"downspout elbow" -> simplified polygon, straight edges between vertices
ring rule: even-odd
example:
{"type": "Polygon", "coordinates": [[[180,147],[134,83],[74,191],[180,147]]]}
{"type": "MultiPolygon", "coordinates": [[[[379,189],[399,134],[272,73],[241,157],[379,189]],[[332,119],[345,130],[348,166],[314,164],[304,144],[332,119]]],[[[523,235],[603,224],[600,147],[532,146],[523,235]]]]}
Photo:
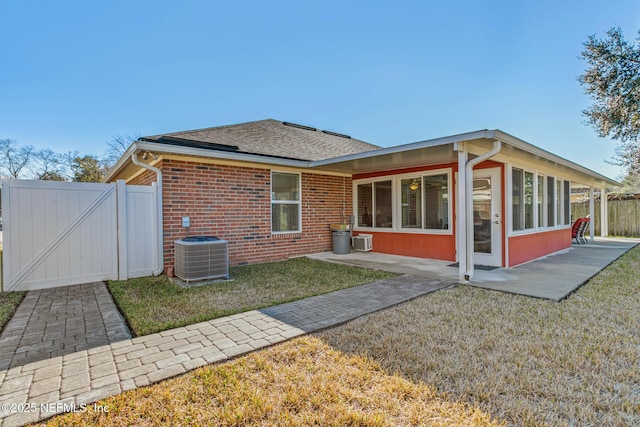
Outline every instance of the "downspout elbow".
{"type": "Polygon", "coordinates": [[[154,276],[160,275],[164,269],[164,254],[163,247],[164,243],[163,238],[163,215],[162,208],[163,204],[162,197],[162,183],[163,177],[160,169],[143,162],[139,160],[135,151],[131,155],[132,162],[136,165],[155,173],[157,177],[157,231],[158,245],[157,252],[158,264],[153,272],[154,276]]]}

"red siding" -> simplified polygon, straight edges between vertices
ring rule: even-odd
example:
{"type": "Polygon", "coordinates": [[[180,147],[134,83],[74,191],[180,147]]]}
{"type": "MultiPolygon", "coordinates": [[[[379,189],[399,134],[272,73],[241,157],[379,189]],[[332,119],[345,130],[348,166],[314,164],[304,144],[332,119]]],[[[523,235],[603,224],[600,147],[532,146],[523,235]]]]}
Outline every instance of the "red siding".
{"type": "Polygon", "coordinates": [[[454,235],[432,234],[404,233],[365,231],[359,233],[373,235],[372,243],[373,245],[373,252],[433,259],[445,260],[454,262],[456,258],[455,247],[455,239],[454,235]]]}
{"type": "Polygon", "coordinates": [[[571,228],[563,229],[510,237],[509,240],[509,266],[512,267],[561,250],[571,247],[571,228]]]}

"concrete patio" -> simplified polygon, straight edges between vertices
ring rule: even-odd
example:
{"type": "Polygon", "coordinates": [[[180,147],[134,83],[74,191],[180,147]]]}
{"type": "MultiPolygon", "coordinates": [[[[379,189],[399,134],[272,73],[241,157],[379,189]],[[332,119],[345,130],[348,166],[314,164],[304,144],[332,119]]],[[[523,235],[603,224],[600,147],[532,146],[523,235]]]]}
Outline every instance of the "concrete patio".
{"type": "MultiPolygon", "coordinates": [[[[522,295],[559,301],[566,297],[603,269],[639,243],[640,239],[611,239],[600,238],[586,244],[574,245],[568,249],[513,268],[499,268],[488,271],[476,269],[474,277],[470,285],[482,288],[522,295]]],[[[368,252],[356,252],[340,255],[327,252],[308,256],[314,259],[417,276],[436,278],[458,282],[458,268],[451,266],[452,262],[368,252]]]]}

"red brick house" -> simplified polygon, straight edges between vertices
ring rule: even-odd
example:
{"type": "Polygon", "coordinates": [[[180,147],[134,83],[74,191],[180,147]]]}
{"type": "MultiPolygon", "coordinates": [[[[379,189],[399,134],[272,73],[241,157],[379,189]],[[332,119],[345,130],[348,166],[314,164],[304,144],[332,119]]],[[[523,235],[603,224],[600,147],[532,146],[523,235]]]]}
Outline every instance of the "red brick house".
{"type": "Polygon", "coordinates": [[[509,267],[571,247],[570,193],[572,187],[581,186],[604,191],[607,186],[618,186],[617,182],[498,130],[485,130],[387,148],[381,148],[345,135],[275,120],[252,122],[141,138],[133,144],[107,175],[107,181],[124,180],[131,184],[151,184],[159,179],[162,190],[163,248],[164,268],[173,266],[173,242],[185,236],[187,231],[182,225],[182,217],[190,216],[189,235],[212,235],[229,240],[230,265],[272,261],[331,249],[330,223],[347,223],[351,215],[355,216],[354,233],[373,234],[373,251],[460,262],[460,280],[471,280],[474,264],[509,267]]]}

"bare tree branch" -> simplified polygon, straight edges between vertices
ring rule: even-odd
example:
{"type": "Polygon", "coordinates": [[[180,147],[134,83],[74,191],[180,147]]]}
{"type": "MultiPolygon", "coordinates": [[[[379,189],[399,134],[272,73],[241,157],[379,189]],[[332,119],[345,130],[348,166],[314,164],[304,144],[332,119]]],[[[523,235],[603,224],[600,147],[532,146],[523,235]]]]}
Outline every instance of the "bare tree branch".
{"type": "Polygon", "coordinates": [[[0,165],[12,178],[17,179],[24,168],[31,162],[34,151],[33,147],[29,145],[20,147],[15,140],[7,139],[0,139],[0,165]]]}

